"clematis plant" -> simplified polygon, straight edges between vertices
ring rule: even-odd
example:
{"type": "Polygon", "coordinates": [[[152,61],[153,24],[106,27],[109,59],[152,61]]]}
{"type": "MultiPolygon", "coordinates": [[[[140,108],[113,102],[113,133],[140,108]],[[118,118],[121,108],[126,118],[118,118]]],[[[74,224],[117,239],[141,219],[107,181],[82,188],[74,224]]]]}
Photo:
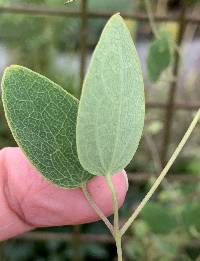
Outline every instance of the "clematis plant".
{"type": "Polygon", "coordinates": [[[111,177],[115,173],[124,169],[134,156],[141,138],[143,129],[145,112],[144,87],[140,62],[128,28],[120,15],[116,14],[110,18],[103,31],[95,50],[87,73],[84,82],[80,102],[62,88],[45,77],[26,68],[16,65],[8,67],[5,71],[2,82],[2,96],[5,113],[9,126],[17,143],[31,162],[47,180],[59,186],[72,189],[78,187],[82,189],[88,201],[109,229],[116,242],[118,261],[122,260],[121,238],[133,222],[161,182],[181,150],[197,123],[200,116],[200,109],[197,113],[188,130],[169,161],[152,187],[133,214],[120,229],[119,225],[118,204],[111,177]],[[112,193],[114,216],[114,225],[109,221],[93,200],[87,189],[87,182],[96,175],[103,175],[112,193]]]}

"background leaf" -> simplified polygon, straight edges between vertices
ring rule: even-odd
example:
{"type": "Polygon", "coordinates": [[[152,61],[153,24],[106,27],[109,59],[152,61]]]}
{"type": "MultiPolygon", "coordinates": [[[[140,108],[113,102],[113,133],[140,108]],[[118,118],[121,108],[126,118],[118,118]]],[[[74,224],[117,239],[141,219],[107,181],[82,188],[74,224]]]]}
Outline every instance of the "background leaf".
{"type": "Polygon", "coordinates": [[[170,210],[166,207],[158,203],[154,203],[152,202],[145,206],[145,207],[141,213],[141,215],[144,221],[148,224],[152,231],[153,232],[157,234],[167,234],[171,232],[176,226],[176,220],[169,211],[170,210]]]}
{"type": "Polygon", "coordinates": [[[10,66],[5,72],[2,84],[3,92],[3,101],[7,119],[14,137],[19,145],[31,161],[36,167],[47,179],[60,186],[71,188],[80,187],[81,183],[90,179],[91,175],[82,168],[77,157],[75,131],[78,106],[78,101],[60,87],[46,78],[26,68],[18,66],[10,66]]]}
{"type": "Polygon", "coordinates": [[[83,87],[79,108],[77,123],[77,144],[78,154],[81,164],[86,170],[95,175],[99,175],[112,174],[123,169],[131,160],[137,148],[142,132],[144,120],[144,95],[143,82],[139,59],[129,32],[122,18],[117,14],[112,17],[107,24],[102,34],[93,56],[83,87]]]}
{"type": "Polygon", "coordinates": [[[169,34],[162,32],[161,34],[160,32],[159,38],[154,40],[151,44],[149,50],[147,60],[147,66],[149,78],[152,82],[154,82],[158,81],[163,71],[167,69],[167,68],[170,64],[172,58],[171,57],[171,51],[169,39],[169,34]]]}
{"type": "Polygon", "coordinates": [[[182,214],[183,218],[184,225],[188,228],[195,227],[200,233],[200,207],[199,202],[195,202],[192,204],[187,204],[182,214]]]}

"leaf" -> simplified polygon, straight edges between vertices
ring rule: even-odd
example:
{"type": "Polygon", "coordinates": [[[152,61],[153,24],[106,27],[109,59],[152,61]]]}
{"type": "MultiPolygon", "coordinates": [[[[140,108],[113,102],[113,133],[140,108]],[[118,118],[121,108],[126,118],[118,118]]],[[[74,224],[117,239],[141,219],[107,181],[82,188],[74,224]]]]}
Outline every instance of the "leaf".
{"type": "Polygon", "coordinates": [[[160,33],[159,38],[154,40],[151,44],[149,50],[147,60],[147,66],[148,74],[150,81],[154,82],[158,81],[163,71],[167,69],[167,68],[170,64],[172,59],[171,56],[171,50],[169,40],[169,34],[162,32],[164,33],[160,33]]]}
{"type": "Polygon", "coordinates": [[[200,161],[199,157],[196,159],[194,159],[187,163],[189,164],[186,165],[186,169],[188,172],[189,173],[192,175],[200,175],[200,161]]]}
{"type": "Polygon", "coordinates": [[[131,160],[138,146],[141,137],[144,121],[144,115],[145,111],[144,104],[144,94],[142,74],[140,66],[140,62],[129,32],[123,20],[117,13],[109,21],[104,29],[99,42],[94,52],[90,66],[84,82],[78,113],[77,124],[77,147],[79,160],[84,168],[91,173],[95,175],[101,175],[112,174],[123,169],[131,160]]]}
{"type": "Polygon", "coordinates": [[[30,70],[20,66],[11,66],[5,71],[2,84],[3,92],[3,102],[7,120],[15,140],[30,160],[35,166],[47,179],[60,186],[70,188],[79,187],[85,181],[90,179],[91,175],[82,168],[79,162],[76,149],[76,140],[75,135],[78,106],[78,101],[59,86],[46,78],[30,70]]]}
{"type": "Polygon", "coordinates": [[[148,224],[152,231],[153,232],[156,234],[167,234],[171,232],[176,226],[176,222],[175,218],[170,215],[168,208],[161,205],[160,204],[151,202],[146,206],[145,207],[141,213],[143,220],[148,224]]]}
{"type": "Polygon", "coordinates": [[[139,238],[145,238],[149,233],[149,227],[146,222],[145,222],[142,220],[137,220],[131,227],[133,235],[134,235],[139,238]]]}
{"type": "Polygon", "coordinates": [[[177,257],[178,246],[177,241],[173,240],[170,239],[172,238],[168,238],[161,236],[156,235],[158,236],[154,237],[153,238],[153,242],[156,247],[157,252],[161,254],[163,258],[164,256],[165,258],[166,259],[162,258],[163,261],[175,260],[176,255],[177,257]]]}
{"type": "Polygon", "coordinates": [[[189,228],[194,227],[200,232],[200,207],[199,202],[195,202],[194,204],[187,204],[182,214],[185,227],[189,228]]]}

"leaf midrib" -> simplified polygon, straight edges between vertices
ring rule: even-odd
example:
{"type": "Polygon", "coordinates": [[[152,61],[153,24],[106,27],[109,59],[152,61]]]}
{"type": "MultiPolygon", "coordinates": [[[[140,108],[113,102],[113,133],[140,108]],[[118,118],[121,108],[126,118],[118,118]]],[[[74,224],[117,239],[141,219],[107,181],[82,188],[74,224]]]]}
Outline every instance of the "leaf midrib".
{"type": "MultiPolygon", "coordinates": [[[[124,81],[124,75],[122,74],[122,70],[120,70],[120,87],[119,94],[120,92],[120,97],[122,97],[122,99],[120,99],[119,110],[118,109],[119,114],[118,112],[117,127],[117,131],[115,136],[116,138],[115,137],[115,142],[114,146],[113,153],[110,165],[109,174],[112,167],[116,151],[117,144],[119,139],[120,129],[121,125],[120,127],[120,122],[122,110],[122,103],[123,103],[122,101],[124,97],[122,95],[122,85],[123,87],[122,82],[123,84],[122,78],[124,81]]],[[[123,64],[122,53],[122,47],[121,45],[120,56],[121,64],[123,64]]],[[[113,174],[112,172],[111,174],[113,174]]]]}

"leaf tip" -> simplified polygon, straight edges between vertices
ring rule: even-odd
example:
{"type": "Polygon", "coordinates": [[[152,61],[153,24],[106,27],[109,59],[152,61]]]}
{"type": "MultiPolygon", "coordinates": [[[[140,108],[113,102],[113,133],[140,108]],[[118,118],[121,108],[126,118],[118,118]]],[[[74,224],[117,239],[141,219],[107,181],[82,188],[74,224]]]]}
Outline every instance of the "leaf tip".
{"type": "Polygon", "coordinates": [[[17,70],[23,67],[19,66],[20,65],[11,65],[7,67],[6,67],[4,71],[4,77],[9,73],[10,73],[15,70],[17,70]]]}
{"type": "Polygon", "coordinates": [[[14,64],[13,64],[9,66],[5,69],[5,71],[9,70],[18,69],[20,66],[21,68],[21,66],[14,64]]]}
{"type": "Polygon", "coordinates": [[[127,28],[127,27],[123,18],[120,13],[121,12],[118,12],[113,15],[111,17],[108,22],[108,24],[114,24],[114,22],[117,26],[121,27],[119,26],[123,26],[124,29],[124,27],[127,28]]]}
{"type": "Polygon", "coordinates": [[[115,13],[115,14],[111,16],[110,20],[117,19],[121,19],[119,20],[123,19],[120,14],[120,12],[119,12],[115,13]]]}

